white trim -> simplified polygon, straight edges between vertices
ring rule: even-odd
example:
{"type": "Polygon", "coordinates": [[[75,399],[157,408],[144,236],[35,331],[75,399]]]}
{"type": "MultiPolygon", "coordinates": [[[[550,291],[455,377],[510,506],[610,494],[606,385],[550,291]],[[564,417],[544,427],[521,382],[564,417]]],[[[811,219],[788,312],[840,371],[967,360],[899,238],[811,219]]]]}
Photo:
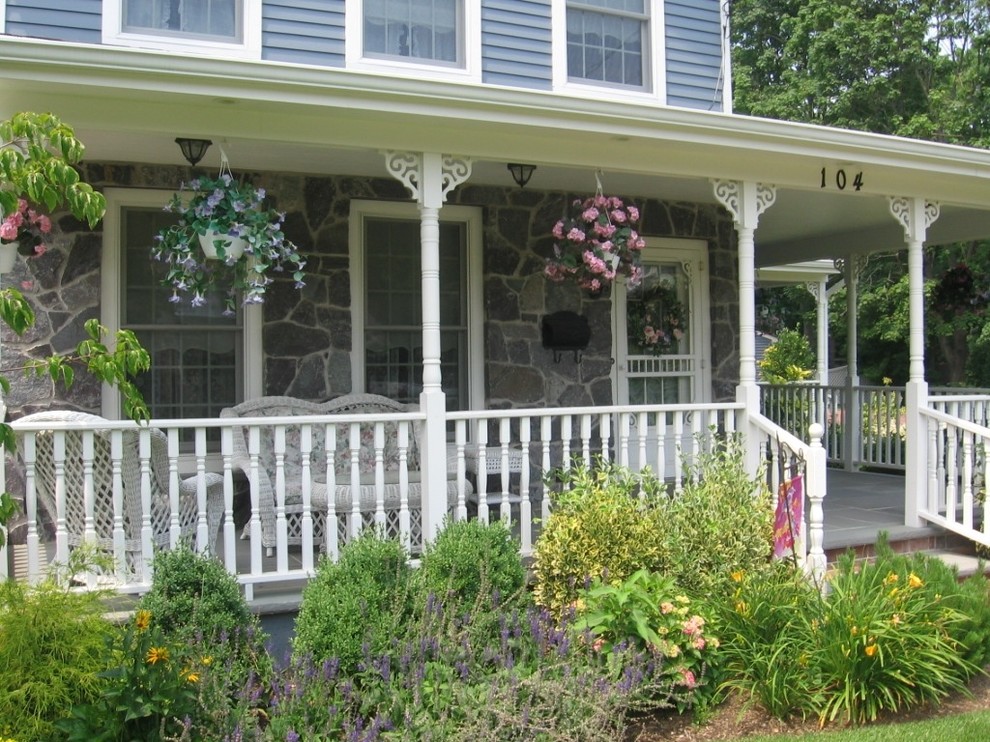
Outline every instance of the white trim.
{"type": "MultiPolygon", "coordinates": [[[[468,351],[468,402],[471,409],[484,409],[484,336],[482,212],[480,208],[464,206],[443,206],[439,214],[440,222],[460,222],[466,225],[467,252],[466,256],[468,351]]],[[[348,241],[349,245],[352,341],[351,355],[352,377],[352,392],[363,393],[365,375],[364,320],[366,313],[364,294],[364,273],[363,224],[366,217],[398,218],[419,221],[418,205],[408,202],[390,202],[354,199],[350,204],[348,241]]]]}
{"type": "Polygon", "coordinates": [[[567,71],[567,0],[551,0],[552,68],[552,87],[555,92],[575,95],[587,100],[620,100],[633,103],[649,103],[666,102],[665,26],[662,0],[646,0],[649,16],[647,20],[647,41],[643,52],[648,55],[644,69],[644,88],[640,90],[623,88],[607,83],[598,84],[569,81],[567,71]]]}
{"type": "Polygon", "coordinates": [[[6,0],[0,0],[0,34],[6,34],[6,0]]]}
{"type": "MultiPolygon", "coordinates": [[[[122,282],[120,252],[121,230],[121,209],[125,207],[162,207],[172,196],[172,191],[144,189],[109,188],[104,191],[107,201],[107,209],[103,219],[103,230],[100,301],[101,321],[111,335],[120,329],[120,288],[122,282]]],[[[244,307],[242,324],[243,360],[241,372],[245,400],[262,395],[262,315],[260,306],[244,307]]],[[[109,419],[119,419],[121,414],[121,402],[119,390],[104,383],[101,406],[101,415],[109,419]]]]}
{"type": "Polygon", "coordinates": [[[721,41],[720,41],[722,64],[722,111],[729,114],[733,113],[733,97],[731,51],[731,25],[729,9],[729,0],[724,0],[720,4],[720,27],[721,41]]]}
{"type": "Polygon", "coordinates": [[[124,32],[122,25],[123,21],[122,4],[125,0],[103,0],[102,27],[102,43],[111,46],[126,46],[160,50],[175,53],[186,53],[238,59],[260,59],[262,44],[261,24],[262,14],[262,0],[235,0],[241,3],[242,38],[241,42],[226,42],[216,39],[196,39],[179,35],[124,32]]]}
{"type": "Polygon", "coordinates": [[[430,79],[461,82],[481,82],[481,23],[480,4],[474,0],[457,0],[460,4],[462,27],[459,41],[462,45],[463,66],[456,66],[432,63],[428,60],[414,60],[386,59],[364,56],[363,41],[363,0],[345,0],[345,65],[347,70],[379,73],[385,76],[418,79],[430,79]]]}
{"type": "MultiPolygon", "coordinates": [[[[710,301],[710,285],[708,245],[704,240],[680,238],[666,238],[646,237],[647,246],[641,254],[643,262],[689,264],[693,273],[690,285],[689,330],[692,350],[691,355],[698,359],[694,374],[695,393],[693,399],[680,401],[688,403],[708,403],[711,398],[711,369],[712,363],[710,301]]],[[[625,374],[627,351],[620,339],[626,338],[626,303],[627,291],[625,283],[620,281],[615,286],[612,296],[614,322],[612,348],[616,371],[613,381],[613,391],[618,404],[628,404],[628,378],[625,374]]]]}

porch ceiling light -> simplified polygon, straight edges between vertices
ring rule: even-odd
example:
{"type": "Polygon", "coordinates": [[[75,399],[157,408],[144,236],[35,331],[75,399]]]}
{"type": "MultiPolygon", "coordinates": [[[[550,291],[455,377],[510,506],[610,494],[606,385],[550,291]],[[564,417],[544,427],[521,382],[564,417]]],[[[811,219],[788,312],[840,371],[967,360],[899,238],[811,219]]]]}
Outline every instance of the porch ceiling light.
{"type": "Polygon", "coordinates": [[[534,165],[515,163],[508,163],[507,167],[517,185],[521,188],[525,187],[531,178],[536,168],[534,165]]]}
{"type": "Polygon", "coordinates": [[[195,166],[203,157],[213,141],[206,139],[182,138],[175,138],[175,142],[179,145],[182,154],[191,166],[195,166]]]}

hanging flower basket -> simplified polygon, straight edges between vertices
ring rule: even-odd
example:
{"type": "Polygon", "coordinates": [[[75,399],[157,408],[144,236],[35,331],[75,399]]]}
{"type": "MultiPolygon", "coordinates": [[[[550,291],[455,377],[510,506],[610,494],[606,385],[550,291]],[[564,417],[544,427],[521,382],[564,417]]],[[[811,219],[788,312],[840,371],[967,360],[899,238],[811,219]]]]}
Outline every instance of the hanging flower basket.
{"type": "Polygon", "coordinates": [[[296,288],[303,288],[305,262],[296,245],[286,238],[282,230],[284,215],[264,206],[265,191],[234,180],[224,161],[218,178],[198,178],[182,186],[192,191],[192,197],[185,201],[180,193],[175,194],[164,209],[178,215],[178,223],[161,231],[152,250],[152,257],[166,264],[166,274],[161,282],[174,290],[170,301],[179,302],[186,294],[194,307],[204,305],[210,292],[223,289],[226,312],[233,312],[238,294],[244,304],[262,303],[273,272],[287,272],[294,278],[296,288]]]}
{"type": "Polygon", "coordinates": [[[629,340],[630,352],[648,355],[660,355],[679,352],[678,343],[682,339],[687,328],[687,320],[683,305],[677,297],[676,286],[668,279],[662,279],[658,284],[642,291],[640,296],[629,295],[627,306],[627,332],[629,340]]]}
{"type": "Polygon", "coordinates": [[[625,203],[617,197],[604,196],[599,190],[594,196],[572,202],[573,214],[556,222],[552,233],[556,240],[553,257],[548,258],[544,273],[547,279],[556,282],[573,280],[583,289],[595,294],[612,284],[618,276],[625,276],[632,287],[640,282],[642,275],[638,256],[646,243],[636,229],[640,214],[636,206],[625,203]]]}
{"type": "Polygon", "coordinates": [[[0,212],[0,273],[7,272],[13,268],[18,254],[28,257],[36,257],[44,254],[47,249],[44,241],[51,230],[51,221],[47,216],[29,208],[26,199],[18,199],[16,211],[4,217],[0,212]]]}

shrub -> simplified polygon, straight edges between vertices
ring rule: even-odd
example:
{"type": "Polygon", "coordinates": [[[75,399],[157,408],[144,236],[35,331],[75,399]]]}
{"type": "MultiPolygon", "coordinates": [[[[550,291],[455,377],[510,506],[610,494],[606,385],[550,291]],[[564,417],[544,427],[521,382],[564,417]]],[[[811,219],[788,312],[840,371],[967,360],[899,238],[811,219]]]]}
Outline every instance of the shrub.
{"type": "Polygon", "coordinates": [[[674,576],[678,585],[693,596],[731,593],[731,574],[740,571],[751,573],[768,567],[773,548],[773,513],[770,493],[760,480],[747,472],[741,444],[738,439],[730,438],[720,448],[699,453],[683,490],[672,498],[667,505],[663,537],[667,542],[668,554],[663,565],[665,572],[674,576]]]}
{"type": "Polygon", "coordinates": [[[782,329],[778,335],[777,341],[767,348],[758,365],[763,380],[773,384],[782,384],[806,379],[811,375],[815,360],[808,341],[799,331],[791,329],[782,329]]]}
{"type": "Polygon", "coordinates": [[[310,654],[316,662],[333,659],[345,673],[353,672],[365,653],[364,644],[372,652],[377,652],[386,646],[409,611],[410,568],[403,547],[395,540],[385,540],[373,531],[366,531],[364,535],[343,547],[338,562],[323,558],[317,567],[316,575],[304,588],[293,641],[293,654],[300,658],[310,654]]]}
{"type": "Polygon", "coordinates": [[[627,469],[610,463],[602,463],[595,469],[580,465],[554,475],[562,480],[564,489],[554,497],[554,507],[534,550],[535,602],[558,616],[595,577],[609,584],[617,584],[639,569],[657,570],[664,562],[667,555],[662,536],[664,532],[660,496],[639,494],[659,489],[655,480],[647,471],[639,478],[627,469]]]}
{"type": "Polygon", "coordinates": [[[423,554],[418,572],[422,594],[432,593],[456,607],[471,607],[482,592],[496,592],[503,601],[513,596],[523,588],[526,576],[518,548],[507,526],[500,521],[488,524],[474,520],[447,523],[423,554]]]}
{"type": "Polygon", "coordinates": [[[681,711],[696,704],[703,708],[714,696],[715,686],[710,681],[709,664],[721,642],[706,629],[707,620],[670,578],[640,569],[619,585],[606,585],[598,581],[589,589],[581,593],[577,601],[577,618],[573,626],[578,638],[591,644],[594,649],[605,653],[628,647],[661,659],[661,675],[682,690],[676,704],[681,711]]]}
{"type": "Polygon", "coordinates": [[[139,602],[138,608],[151,612],[155,624],[170,638],[190,642],[200,636],[205,641],[212,641],[255,623],[255,619],[242,596],[236,578],[217,560],[196,552],[185,544],[173,550],[162,550],[155,555],[152,588],[139,602]]]}
{"type": "MultiPolygon", "coordinates": [[[[113,628],[102,616],[102,594],[94,592],[77,592],[70,589],[66,580],[54,574],[36,587],[10,580],[0,582],[0,735],[20,740],[40,740],[53,738],[55,721],[67,715],[75,702],[85,702],[98,698],[104,686],[100,675],[110,660],[106,653],[105,640],[113,628]]],[[[69,574],[74,573],[84,550],[75,550],[70,560],[69,574]]]]}

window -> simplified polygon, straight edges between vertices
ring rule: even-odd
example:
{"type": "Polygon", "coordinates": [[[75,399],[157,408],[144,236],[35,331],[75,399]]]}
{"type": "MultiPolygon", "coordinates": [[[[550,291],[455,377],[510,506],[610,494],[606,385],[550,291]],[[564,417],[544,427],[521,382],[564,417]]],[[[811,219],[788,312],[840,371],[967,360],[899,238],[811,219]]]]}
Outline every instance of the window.
{"type": "Polygon", "coordinates": [[[260,58],[260,32],[261,0],[104,0],[103,29],[103,42],[181,52],[196,52],[220,56],[260,58]]]}
{"type": "Polygon", "coordinates": [[[460,0],[364,0],[364,52],[366,56],[405,58],[424,60],[451,65],[460,65],[462,56],[459,42],[462,37],[460,13],[460,0]]]}
{"type": "Polygon", "coordinates": [[[649,20],[648,0],[568,0],[566,14],[567,80],[597,84],[626,86],[633,89],[645,89],[649,84],[648,74],[649,20]]]}
{"type": "MultiPolygon", "coordinates": [[[[103,273],[104,321],[111,329],[124,328],[133,330],[151,357],[151,370],[138,380],[138,386],[149,405],[153,418],[166,419],[217,417],[222,409],[259,393],[258,385],[250,380],[247,369],[260,365],[260,357],[247,364],[244,357],[251,354],[246,343],[245,322],[253,328],[255,321],[250,311],[240,310],[235,316],[224,316],[222,296],[212,296],[203,307],[192,307],[187,300],[170,302],[171,290],[160,284],[159,275],[149,257],[150,246],[159,230],[169,225],[174,217],[161,209],[169,194],[161,192],[130,192],[111,189],[108,193],[103,273]]],[[[115,397],[104,405],[105,414],[111,417],[119,416],[119,409],[107,409],[120,404],[115,397]]]]}
{"type": "MultiPolygon", "coordinates": [[[[404,403],[418,403],[422,385],[422,304],[420,222],[416,209],[408,204],[352,203],[352,277],[355,389],[383,395],[404,403]]],[[[449,409],[466,410],[477,404],[482,388],[480,309],[473,304],[480,296],[480,220],[478,210],[464,207],[443,207],[440,214],[440,320],[442,385],[449,409]]]]}

